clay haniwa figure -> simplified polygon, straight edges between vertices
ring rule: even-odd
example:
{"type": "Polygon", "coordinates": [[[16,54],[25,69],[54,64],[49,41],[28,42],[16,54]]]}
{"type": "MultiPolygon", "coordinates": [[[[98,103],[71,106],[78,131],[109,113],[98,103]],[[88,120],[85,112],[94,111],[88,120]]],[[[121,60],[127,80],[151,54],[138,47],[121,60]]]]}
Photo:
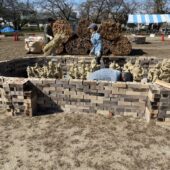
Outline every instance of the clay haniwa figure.
{"type": "Polygon", "coordinates": [[[109,68],[117,70],[120,70],[122,68],[115,62],[114,62],[110,64],[109,68]]]}

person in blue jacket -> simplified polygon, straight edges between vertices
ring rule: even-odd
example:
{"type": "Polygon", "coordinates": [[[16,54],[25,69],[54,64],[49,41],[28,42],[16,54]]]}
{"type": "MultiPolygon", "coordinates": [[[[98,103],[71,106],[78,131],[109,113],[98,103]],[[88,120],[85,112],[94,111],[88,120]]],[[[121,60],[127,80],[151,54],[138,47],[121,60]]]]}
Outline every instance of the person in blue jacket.
{"type": "Polygon", "coordinates": [[[91,38],[92,48],[90,52],[90,55],[94,55],[96,60],[97,64],[101,64],[100,60],[101,60],[103,48],[102,42],[102,38],[100,34],[97,32],[98,28],[98,26],[94,23],[93,23],[87,28],[89,28],[91,33],[92,33],[91,38]]]}

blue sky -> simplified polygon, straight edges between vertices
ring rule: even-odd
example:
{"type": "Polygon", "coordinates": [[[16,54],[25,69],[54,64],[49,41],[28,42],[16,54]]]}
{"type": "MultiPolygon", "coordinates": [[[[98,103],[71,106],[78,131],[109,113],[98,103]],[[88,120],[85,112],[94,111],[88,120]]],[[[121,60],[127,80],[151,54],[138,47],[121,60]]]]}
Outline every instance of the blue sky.
{"type": "Polygon", "coordinates": [[[80,3],[85,1],[87,0],[73,0],[77,3],[80,3]]]}

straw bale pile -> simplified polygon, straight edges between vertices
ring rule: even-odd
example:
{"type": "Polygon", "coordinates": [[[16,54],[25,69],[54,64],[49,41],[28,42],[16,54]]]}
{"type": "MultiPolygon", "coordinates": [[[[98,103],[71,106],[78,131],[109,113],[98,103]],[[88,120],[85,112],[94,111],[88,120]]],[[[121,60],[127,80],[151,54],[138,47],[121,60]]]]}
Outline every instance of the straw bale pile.
{"type": "Polygon", "coordinates": [[[73,55],[84,55],[89,54],[91,48],[91,44],[89,39],[85,38],[77,38],[73,39],[67,42],[66,46],[65,44],[66,51],[68,54],[73,55]]]}
{"type": "Polygon", "coordinates": [[[100,27],[99,30],[100,33],[104,39],[111,41],[113,41],[117,39],[121,36],[121,31],[122,33],[121,29],[121,25],[118,23],[116,23],[110,20],[106,21],[104,21],[102,22],[100,27]]]}
{"type": "Polygon", "coordinates": [[[110,49],[113,55],[118,56],[125,56],[129,54],[130,54],[131,50],[132,50],[132,46],[130,42],[127,37],[120,36],[116,41],[113,41],[111,47],[110,45],[110,49]]]}

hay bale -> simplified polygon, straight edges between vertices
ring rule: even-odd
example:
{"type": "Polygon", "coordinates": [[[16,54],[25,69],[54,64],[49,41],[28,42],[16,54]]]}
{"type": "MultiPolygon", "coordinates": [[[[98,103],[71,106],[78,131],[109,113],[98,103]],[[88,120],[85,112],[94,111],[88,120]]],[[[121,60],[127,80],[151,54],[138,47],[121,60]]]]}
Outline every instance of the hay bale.
{"type": "Polygon", "coordinates": [[[125,37],[121,36],[117,41],[113,41],[111,46],[110,49],[113,55],[116,56],[124,56],[129,55],[132,49],[132,45],[131,44],[127,37],[125,37]]]}
{"type": "Polygon", "coordinates": [[[103,21],[100,26],[99,31],[102,37],[107,40],[111,41],[115,40],[119,38],[121,34],[121,25],[118,23],[116,23],[110,20],[106,21],[103,21]]]}
{"type": "Polygon", "coordinates": [[[107,40],[103,39],[103,55],[107,55],[111,54],[110,48],[111,44],[111,42],[107,40]]]}
{"type": "Polygon", "coordinates": [[[54,24],[53,25],[53,31],[54,35],[58,34],[63,33],[67,36],[69,37],[72,36],[73,30],[72,32],[72,28],[69,22],[65,20],[56,20],[54,24]]]}
{"type": "Polygon", "coordinates": [[[82,38],[82,37],[89,38],[90,38],[91,34],[89,28],[88,30],[89,25],[93,22],[91,20],[85,19],[81,19],[78,24],[78,27],[77,32],[78,36],[82,38]]]}
{"type": "Polygon", "coordinates": [[[84,55],[89,54],[89,53],[91,49],[91,44],[89,39],[85,38],[75,38],[71,40],[66,43],[65,48],[67,53],[71,55],[84,55]]]}
{"type": "Polygon", "coordinates": [[[68,41],[69,37],[68,37],[64,34],[56,34],[54,38],[54,39],[44,46],[43,51],[45,56],[51,55],[52,53],[57,51],[59,52],[56,52],[61,54],[63,52],[64,48],[63,43],[64,45],[64,42],[68,41]]]}
{"type": "Polygon", "coordinates": [[[64,51],[64,46],[61,42],[61,44],[58,44],[60,45],[56,48],[55,53],[58,55],[63,53],[64,51]]]}

